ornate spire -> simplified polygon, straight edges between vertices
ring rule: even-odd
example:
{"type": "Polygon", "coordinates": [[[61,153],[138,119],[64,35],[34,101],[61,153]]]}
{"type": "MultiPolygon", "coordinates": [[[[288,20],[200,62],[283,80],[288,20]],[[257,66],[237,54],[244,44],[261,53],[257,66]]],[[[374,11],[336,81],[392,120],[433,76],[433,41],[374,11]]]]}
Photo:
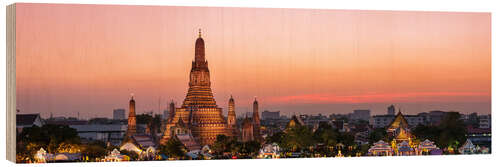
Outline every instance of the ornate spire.
{"type": "Polygon", "coordinates": [[[201,65],[205,65],[205,47],[203,38],[201,36],[201,29],[199,29],[198,37],[195,43],[195,57],[196,67],[200,67],[201,65]]]}
{"type": "Polygon", "coordinates": [[[126,133],[128,137],[130,137],[136,133],[136,121],[135,104],[135,100],[133,98],[133,92],[131,95],[131,98],[129,102],[129,112],[127,128],[127,133],[126,133]]]}

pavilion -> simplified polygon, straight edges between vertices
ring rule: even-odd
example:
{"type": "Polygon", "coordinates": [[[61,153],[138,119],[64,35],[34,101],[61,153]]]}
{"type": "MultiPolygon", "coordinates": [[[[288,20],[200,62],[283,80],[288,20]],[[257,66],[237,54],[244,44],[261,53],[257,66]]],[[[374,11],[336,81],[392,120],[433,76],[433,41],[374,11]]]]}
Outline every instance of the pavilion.
{"type": "Polygon", "coordinates": [[[368,151],[370,155],[377,156],[392,156],[393,152],[393,150],[389,144],[388,143],[381,140],[377,141],[379,142],[374,143],[374,144],[368,151]]]}
{"type": "Polygon", "coordinates": [[[418,155],[422,155],[424,153],[429,154],[432,150],[439,149],[434,143],[434,142],[431,141],[427,139],[426,139],[418,145],[418,155]]]}

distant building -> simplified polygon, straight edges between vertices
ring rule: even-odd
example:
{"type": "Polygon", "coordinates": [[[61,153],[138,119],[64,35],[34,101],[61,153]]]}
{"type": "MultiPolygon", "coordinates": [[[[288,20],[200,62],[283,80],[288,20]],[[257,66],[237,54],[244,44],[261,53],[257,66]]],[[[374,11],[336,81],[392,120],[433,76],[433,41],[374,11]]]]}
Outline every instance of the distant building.
{"type": "Polygon", "coordinates": [[[331,121],[332,120],[327,117],[323,115],[320,114],[316,115],[300,115],[300,117],[299,118],[304,122],[306,126],[311,127],[311,128],[318,127],[321,122],[327,122],[327,123],[331,121]]]}
{"type": "MultiPolygon", "coordinates": [[[[393,115],[375,115],[377,116],[372,116],[370,120],[370,125],[371,125],[375,128],[383,128],[388,126],[395,118],[395,116],[393,115]]],[[[405,124],[406,122],[410,128],[415,127],[421,124],[421,125],[425,125],[427,124],[426,121],[425,114],[419,114],[417,115],[404,115],[405,120],[405,124]]]]}
{"type": "Polygon", "coordinates": [[[242,115],[243,118],[247,117],[252,118],[253,114],[253,112],[245,112],[243,116],[242,115]]]}
{"type": "Polygon", "coordinates": [[[369,121],[370,119],[370,110],[354,110],[352,114],[351,115],[351,119],[354,120],[360,120],[369,121]]]}
{"type": "Polygon", "coordinates": [[[405,117],[407,121],[409,126],[411,127],[415,127],[419,125],[423,125],[427,124],[425,122],[425,117],[420,115],[407,115],[403,116],[405,117]]]}
{"type": "Polygon", "coordinates": [[[125,109],[114,109],[113,112],[113,119],[116,120],[122,120],[126,119],[125,114],[125,109]]]}
{"type": "Polygon", "coordinates": [[[373,128],[384,128],[386,127],[394,120],[395,116],[393,115],[374,115],[376,116],[372,116],[369,122],[370,126],[371,124],[373,128]]]}
{"type": "Polygon", "coordinates": [[[265,120],[279,119],[280,117],[280,111],[277,111],[273,112],[269,111],[265,110],[267,111],[262,112],[262,119],[265,120]]]}
{"type": "Polygon", "coordinates": [[[480,115],[479,118],[479,128],[484,129],[490,129],[491,127],[491,116],[490,114],[488,115],[480,115]]]}
{"type": "Polygon", "coordinates": [[[347,121],[343,120],[334,120],[336,121],[332,121],[333,127],[337,129],[341,132],[349,132],[351,128],[349,127],[349,123],[347,121]]]}
{"type": "Polygon", "coordinates": [[[428,117],[428,122],[432,125],[438,125],[440,124],[442,119],[443,119],[447,112],[441,111],[430,111],[428,117]]]}
{"type": "MultiPolygon", "coordinates": [[[[58,125],[84,125],[89,123],[89,121],[84,120],[70,119],[72,118],[64,119],[58,118],[56,119],[51,119],[45,120],[46,125],[47,124],[58,125]]],[[[102,121],[107,120],[107,118],[103,118],[102,121]]],[[[99,118],[95,118],[93,119],[97,119],[99,118]]]]}
{"type": "Polygon", "coordinates": [[[429,125],[430,123],[429,113],[425,112],[420,112],[422,113],[418,113],[417,116],[421,117],[423,119],[424,125],[429,125]]]}
{"type": "Polygon", "coordinates": [[[106,143],[108,142],[111,144],[116,146],[120,144],[127,129],[127,125],[115,124],[91,124],[87,125],[69,125],[70,128],[75,128],[78,134],[78,135],[81,139],[89,141],[98,140],[102,141],[106,143]]]}
{"type": "Polygon", "coordinates": [[[476,145],[491,147],[491,129],[475,128],[471,125],[467,127],[467,133],[466,137],[473,143],[476,145]]]}
{"type": "Polygon", "coordinates": [[[168,120],[169,115],[168,114],[168,110],[164,110],[163,112],[162,119],[166,120],[167,118],[168,120]]]}
{"type": "Polygon", "coordinates": [[[18,133],[20,133],[24,127],[29,127],[36,126],[40,127],[44,124],[40,116],[40,114],[36,113],[38,114],[16,114],[16,128],[18,133]]]}
{"type": "Polygon", "coordinates": [[[389,106],[387,111],[387,115],[390,115],[394,116],[395,114],[395,107],[396,106],[392,105],[390,106],[389,106]]]}

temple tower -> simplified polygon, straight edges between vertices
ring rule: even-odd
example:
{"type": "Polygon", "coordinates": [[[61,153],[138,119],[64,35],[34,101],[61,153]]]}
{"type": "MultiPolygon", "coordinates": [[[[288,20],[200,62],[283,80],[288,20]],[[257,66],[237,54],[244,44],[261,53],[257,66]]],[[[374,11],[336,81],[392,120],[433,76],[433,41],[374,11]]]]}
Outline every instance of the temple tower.
{"type": "Polygon", "coordinates": [[[188,86],[189,86],[187,94],[180,108],[176,108],[174,116],[169,121],[167,124],[162,143],[172,137],[173,133],[171,133],[169,128],[174,126],[181,120],[189,127],[194,138],[201,146],[210,145],[216,140],[216,136],[221,134],[230,136],[227,126],[227,121],[222,114],[222,109],[218,107],[212,93],[208,63],[205,58],[205,49],[204,40],[201,34],[201,30],[199,30],[195,45],[195,56],[190,72],[190,78],[188,86]]]}
{"type": "Polygon", "coordinates": [[[227,123],[229,128],[232,128],[236,126],[236,120],[235,107],[235,103],[233,98],[231,94],[230,100],[229,98],[228,109],[227,123]]]}
{"type": "Polygon", "coordinates": [[[169,116],[168,118],[170,119],[174,117],[175,115],[175,104],[173,100],[171,100],[170,104],[169,102],[169,106],[168,113],[169,111],[169,116]]]}
{"type": "Polygon", "coordinates": [[[252,141],[255,139],[254,134],[254,126],[252,120],[251,120],[247,117],[246,116],[242,123],[241,141],[245,142],[252,141]]]}
{"type": "Polygon", "coordinates": [[[136,134],[136,120],[135,105],[135,101],[133,95],[132,95],[130,100],[129,103],[129,111],[128,120],[127,131],[126,133],[127,137],[130,137],[136,134]]]}
{"type": "Polygon", "coordinates": [[[253,115],[252,120],[253,118],[253,127],[254,131],[253,134],[255,137],[255,139],[260,139],[260,120],[258,108],[258,102],[256,98],[255,97],[253,104],[253,115]]]}

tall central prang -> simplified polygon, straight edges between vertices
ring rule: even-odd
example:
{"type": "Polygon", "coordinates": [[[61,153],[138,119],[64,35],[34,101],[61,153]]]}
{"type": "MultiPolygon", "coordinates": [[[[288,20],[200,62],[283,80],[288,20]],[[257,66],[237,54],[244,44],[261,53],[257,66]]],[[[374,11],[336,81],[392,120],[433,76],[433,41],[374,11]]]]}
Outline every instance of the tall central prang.
{"type": "Polygon", "coordinates": [[[205,58],[205,46],[203,38],[201,38],[201,29],[195,44],[195,59],[192,63],[192,67],[190,73],[189,89],[186,97],[182,105],[183,108],[195,107],[198,108],[217,108],[215,100],[213,96],[211,88],[210,75],[208,67],[208,63],[205,58]]]}
{"type": "Polygon", "coordinates": [[[195,45],[195,56],[190,73],[189,88],[186,96],[180,108],[176,108],[172,118],[167,119],[166,130],[161,142],[164,143],[169,139],[186,131],[178,131],[175,129],[188,129],[195,140],[201,145],[213,144],[217,135],[225,135],[232,136],[227,127],[227,122],[222,114],[222,109],[218,107],[212,93],[208,63],[205,58],[205,46],[203,38],[201,36],[201,31],[200,29],[195,45]],[[186,127],[180,127],[182,126],[188,126],[186,127]]]}

